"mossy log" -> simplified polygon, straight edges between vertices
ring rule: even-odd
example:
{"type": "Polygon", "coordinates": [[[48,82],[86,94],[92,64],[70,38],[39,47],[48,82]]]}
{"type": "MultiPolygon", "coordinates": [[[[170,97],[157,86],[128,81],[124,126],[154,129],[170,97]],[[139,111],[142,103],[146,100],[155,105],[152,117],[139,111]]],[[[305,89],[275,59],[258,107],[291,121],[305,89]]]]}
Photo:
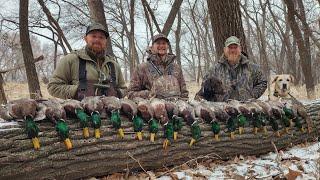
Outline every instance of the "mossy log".
{"type": "MultiPolygon", "coordinates": [[[[223,159],[229,159],[237,155],[258,155],[265,154],[274,150],[273,142],[279,150],[285,148],[308,141],[313,141],[318,138],[320,126],[319,114],[320,110],[320,102],[314,101],[306,106],[309,115],[313,121],[313,126],[311,132],[302,132],[292,127],[289,134],[281,133],[281,137],[276,137],[270,126],[267,126],[268,131],[266,135],[262,132],[255,135],[252,132],[252,127],[246,127],[243,135],[236,134],[235,139],[230,139],[229,133],[223,131],[220,135],[220,141],[215,140],[209,124],[201,124],[202,136],[197,143],[190,148],[189,143],[191,138],[190,127],[185,125],[178,136],[178,140],[171,143],[169,147],[164,151],[162,144],[164,140],[162,130],[157,133],[155,142],[149,142],[149,136],[148,129],[146,124],[143,133],[143,140],[139,141],[135,139],[135,133],[133,132],[132,123],[127,120],[122,121],[125,132],[125,138],[121,139],[111,125],[108,119],[103,120],[101,131],[101,138],[96,140],[93,136],[93,129],[90,127],[90,138],[83,139],[81,130],[76,120],[67,120],[70,128],[70,138],[73,144],[73,149],[67,151],[63,142],[60,142],[53,125],[48,122],[40,122],[39,125],[41,132],[39,137],[41,145],[40,150],[34,150],[30,139],[28,139],[24,131],[23,124],[19,124],[0,127],[0,179],[74,179],[104,175],[116,172],[121,172],[141,170],[141,166],[146,170],[178,165],[196,157],[208,155],[223,159]]],[[[221,129],[226,129],[223,125],[221,129]]]]}

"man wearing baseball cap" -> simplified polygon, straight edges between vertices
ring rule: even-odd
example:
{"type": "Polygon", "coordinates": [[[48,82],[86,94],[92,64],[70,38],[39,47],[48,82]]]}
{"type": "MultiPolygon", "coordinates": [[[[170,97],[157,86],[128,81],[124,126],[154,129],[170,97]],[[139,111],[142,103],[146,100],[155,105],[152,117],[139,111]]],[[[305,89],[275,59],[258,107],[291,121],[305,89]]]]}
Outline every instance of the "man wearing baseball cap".
{"type": "Polygon", "coordinates": [[[87,27],[84,39],[87,45],[82,49],[74,51],[62,58],[59,62],[48,85],[48,91],[52,96],[64,99],[76,99],[80,100],[87,96],[103,95],[110,96],[122,97],[125,89],[125,82],[120,68],[114,59],[114,58],[106,54],[107,40],[109,38],[109,34],[104,26],[98,23],[92,23],[87,27]]]}
{"type": "Polygon", "coordinates": [[[202,83],[201,88],[194,98],[198,100],[201,99],[205,99],[211,101],[224,101],[228,99],[234,99],[244,101],[253,98],[257,99],[263,94],[267,87],[267,81],[265,77],[261,71],[259,66],[255,64],[251,61],[245,56],[241,52],[241,44],[239,39],[235,36],[231,36],[225,40],[224,47],[224,52],[218,62],[215,66],[211,68],[205,76],[202,83]]]}
{"type": "Polygon", "coordinates": [[[167,37],[163,34],[158,34],[152,37],[152,45],[148,52],[147,61],[138,65],[131,77],[130,84],[128,90],[128,97],[132,99],[132,98],[139,97],[149,99],[147,98],[156,97],[162,99],[181,99],[188,100],[188,93],[185,82],[182,72],[181,68],[175,61],[176,56],[174,54],[168,53],[169,45],[170,43],[167,37]]]}

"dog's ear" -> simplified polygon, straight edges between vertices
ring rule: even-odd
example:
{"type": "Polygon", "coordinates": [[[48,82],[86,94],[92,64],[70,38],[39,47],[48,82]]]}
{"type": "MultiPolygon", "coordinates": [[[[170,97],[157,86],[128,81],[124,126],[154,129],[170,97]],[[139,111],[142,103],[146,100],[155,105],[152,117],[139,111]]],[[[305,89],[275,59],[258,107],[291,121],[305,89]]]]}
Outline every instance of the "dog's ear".
{"type": "Polygon", "coordinates": [[[279,76],[277,76],[279,75],[275,76],[272,82],[273,83],[275,83],[277,80],[279,76]]]}
{"type": "Polygon", "coordinates": [[[292,83],[294,83],[295,79],[293,75],[290,75],[291,84],[292,83]]]}

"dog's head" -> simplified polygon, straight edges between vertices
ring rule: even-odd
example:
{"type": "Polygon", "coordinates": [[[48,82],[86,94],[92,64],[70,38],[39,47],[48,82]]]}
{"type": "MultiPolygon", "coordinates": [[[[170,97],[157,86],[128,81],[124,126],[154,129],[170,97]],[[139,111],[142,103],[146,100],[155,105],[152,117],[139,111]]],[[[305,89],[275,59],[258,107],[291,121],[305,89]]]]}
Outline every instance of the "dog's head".
{"type": "Polygon", "coordinates": [[[225,92],[223,85],[223,84],[220,79],[219,79],[215,77],[211,77],[205,81],[203,87],[204,85],[204,98],[207,100],[211,100],[216,101],[216,95],[223,95],[225,92]]]}
{"type": "Polygon", "coordinates": [[[276,93],[281,97],[286,97],[290,91],[290,88],[292,84],[294,81],[294,77],[292,75],[286,74],[282,74],[280,75],[276,75],[273,80],[272,83],[275,83],[275,93],[276,93]]]}

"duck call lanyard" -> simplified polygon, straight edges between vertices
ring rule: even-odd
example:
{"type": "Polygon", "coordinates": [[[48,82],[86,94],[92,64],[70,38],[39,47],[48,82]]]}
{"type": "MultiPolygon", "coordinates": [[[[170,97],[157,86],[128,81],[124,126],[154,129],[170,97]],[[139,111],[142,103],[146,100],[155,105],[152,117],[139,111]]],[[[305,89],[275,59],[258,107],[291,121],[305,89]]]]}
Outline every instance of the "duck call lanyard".
{"type": "MultiPolygon", "coordinates": [[[[79,89],[81,92],[85,92],[87,89],[87,75],[86,64],[86,60],[79,58],[79,89]]],[[[116,84],[116,76],[114,64],[111,62],[107,62],[107,65],[109,69],[111,78],[110,79],[110,83],[115,86],[116,84]]],[[[99,71],[99,83],[100,83],[106,80],[106,76],[100,69],[99,71]]]]}
{"type": "MultiPolygon", "coordinates": [[[[163,76],[164,73],[154,64],[152,60],[149,61],[149,62],[152,66],[157,72],[160,76],[163,76]]],[[[172,72],[173,66],[170,64],[168,68],[168,75],[172,75],[172,72]]],[[[166,59],[167,61],[167,57],[166,55],[166,59]]]]}

